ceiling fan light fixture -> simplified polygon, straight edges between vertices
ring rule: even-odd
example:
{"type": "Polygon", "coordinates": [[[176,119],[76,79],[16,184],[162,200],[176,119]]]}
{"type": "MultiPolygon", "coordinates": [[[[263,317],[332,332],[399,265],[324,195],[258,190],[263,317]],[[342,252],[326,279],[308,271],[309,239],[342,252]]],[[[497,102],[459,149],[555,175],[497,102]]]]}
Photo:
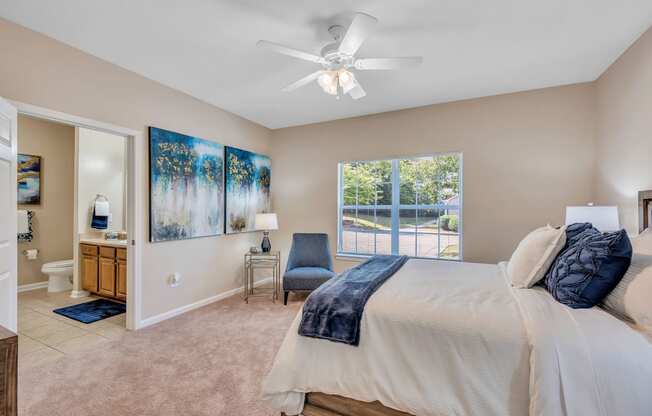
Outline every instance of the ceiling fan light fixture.
{"type": "Polygon", "coordinates": [[[285,87],[282,91],[291,91],[304,86],[316,80],[325,93],[336,96],[339,100],[341,91],[356,100],[367,95],[351,70],[359,71],[378,70],[391,70],[418,67],[424,59],[419,56],[387,58],[369,58],[357,59],[356,54],[362,44],[372,32],[378,20],[374,17],[364,13],[355,13],[353,20],[346,30],[339,26],[332,26],[328,29],[335,41],[322,48],[320,56],[272,42],[262,40],[257,43],[258,46],[282,54],[321,65],[322,69],[316,71],[285,87]]]}
{"type": "Polygon", "coordinates": [[[331,95],[338,95],[338,90],[337,81],[335,81],[335,83],[326,87],[327,88],[323,88],[324,92],[331,95]]]}
{"type": "Polygon", "coordinates": [[[354,74],[344,69],[339,71],[338,78],[339,84],[342,89],[344,93],[348,93],[351,89],[355,87],[357,84],[354,74]]]}
{"type": "Polygon", "coordinates": [[[350,72],[345,69],[341,69],[338,74],[339,85],[345,93],[349,90],[355,86],[356,80],[354,74],[350,72]]]}
{"type": "Polygon", "coordinates": [[[324,71],[317,79],[318,83],[322,88],[326,92],[330,94],[333,89],[337,90],[337,73],[333,71],[324,71]]]}

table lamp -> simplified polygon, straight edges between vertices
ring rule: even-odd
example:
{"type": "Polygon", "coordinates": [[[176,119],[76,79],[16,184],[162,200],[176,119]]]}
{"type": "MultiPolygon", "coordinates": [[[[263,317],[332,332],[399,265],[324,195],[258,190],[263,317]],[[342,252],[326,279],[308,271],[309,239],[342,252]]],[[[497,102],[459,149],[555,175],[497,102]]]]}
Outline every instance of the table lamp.
{"type": "Polygon", "coordinates": [[[568,225],[575,223],[589,222],[597,229],[602,232],[611,231],[616,231],[620,229],[618,210],[618,206],[598,206],[589,205],[585,206],[568,206],[566,209],[566,215],[565,224],[568,225]]]}
{"type": "Polygon", "coordinates": [[[271,243],[268,236],[270,230],[277,230],[278,226],[277,217],[275,213],[262,213],[256,214],[255,221],[255,230],[263,230],[263,239],[261,245],[262,251],[266,253],[271,251],[271,243]]]}

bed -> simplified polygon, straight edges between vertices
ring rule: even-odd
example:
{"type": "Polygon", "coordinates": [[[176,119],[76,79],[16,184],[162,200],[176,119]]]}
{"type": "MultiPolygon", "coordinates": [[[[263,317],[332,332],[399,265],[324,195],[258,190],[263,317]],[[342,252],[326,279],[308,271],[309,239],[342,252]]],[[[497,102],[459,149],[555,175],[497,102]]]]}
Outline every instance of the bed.
{"type": "Polygon", "coordinates": [[[644,335],[600,308],[574,310],[558,303],[542,288],[519,290],[511,288],[504,278],[504,264],[494,265],[411,259],[371,297],[363,313],[360,344],[356,347],[297,335],[300,312],[289,330],[262,388],[263,400],[279,413],[290,415],[304,414],[317,416],[400,415],[436,416],[445,415],[652,415],[652,395],[648,395],[652,372],[652,344],[644,335]]]}

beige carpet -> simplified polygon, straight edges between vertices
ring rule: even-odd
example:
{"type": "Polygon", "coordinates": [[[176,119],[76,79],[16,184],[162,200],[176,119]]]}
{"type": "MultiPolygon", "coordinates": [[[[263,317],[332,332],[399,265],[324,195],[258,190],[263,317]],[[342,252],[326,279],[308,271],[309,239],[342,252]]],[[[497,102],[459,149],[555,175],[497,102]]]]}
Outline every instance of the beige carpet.
{"type": "Polygon", "coordinates": [[[261,380],[268,370],[286,331],[301,306],[301,298],[284,307],[280,301],[274,304],[267,298],[258,298],[246,304],[238,297],[232,297],[142,330],[129,333],[119,340],[105,343],[81,353],[73,359],[67,357],[41,366],[19,367],[19,415],[71,416],[172,415],[227,415],[240,416],[277,415],[260,404],[259,395],[261,380]]]}

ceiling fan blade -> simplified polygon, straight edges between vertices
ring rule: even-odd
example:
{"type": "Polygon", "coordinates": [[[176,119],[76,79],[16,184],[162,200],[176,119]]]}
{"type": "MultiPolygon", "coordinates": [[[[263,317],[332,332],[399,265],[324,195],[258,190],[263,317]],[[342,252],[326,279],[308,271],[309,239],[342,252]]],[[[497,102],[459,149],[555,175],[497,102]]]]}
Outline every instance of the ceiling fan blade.
{"type": "Polygon", "coordinates": [[[319,70],[293,83],[282,89],[282,91],[287,92],[291,91],[306,85],[315,80],[324,72],[323,70],[319,70]]]}
{"type": "Polygon", "coordinates": [[[366,38],[367,38],[378,21],[375,17],[364,13],[356,13],[354,18],[339,46],[338,51],[348,55],[354,55],[366,38]]]}
{"type": "Polygon", "coordinates": [[[356,100],[362,98],[367,95],[366,94],[366,93],[357,80],[355,80],[355,86],[348,91],[348,93],[351,97],[352,99],[356,100]]]}
{"type": "Polygon", "coordinates": [[[357,59],[354,65],[357,70],[388,70],[412,68],[419,66],[423,61],[423,57],[398,57],[396,58],[373,58],[357,59]]]}
{"type": "Polygon", "coordinates": [[[257,46],[265,48],[272,51],[293,57],[300,59],[305,60],[316,63],[325,63],[325,61],[322,57],[306,52],[302,51],[279,44],[263,40],[257,41],[257,46]]]}

